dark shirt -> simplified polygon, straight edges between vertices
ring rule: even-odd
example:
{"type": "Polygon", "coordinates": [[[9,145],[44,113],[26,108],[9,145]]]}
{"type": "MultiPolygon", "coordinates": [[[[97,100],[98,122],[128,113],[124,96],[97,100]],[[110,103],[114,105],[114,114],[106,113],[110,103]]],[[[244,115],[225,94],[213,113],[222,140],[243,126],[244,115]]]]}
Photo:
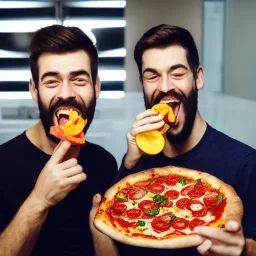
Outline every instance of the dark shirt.
{"type": "MultiPolygon", "coordinates": [[[[78,163],[83,167],[83,170],[88,178],[67,195],[64,199],[51,209],[43,225],[34,248],[32,255],[35,256],[72,256],[70,255],[79,256],[94,255],[92,239],[89,227],[89,214],[92,204],[92,199],[95,194],[99,193],[103,196],[105,192],[109,187],[115,176],[117,171],[117,164],[115,158],[108,152],[100,146],[88,142],[81,149],[78,159],[78,163]]],[[[8,142],[0,146],[0,160],[1,164],[0,175],[0,234],[8,224],[22,204],[34,188],[36,181],[42,169],[51,156],[41,151],[29,141],[24,132],[20,135],[8,142]]]]}
{"type": "MultiPolygon", "coordinates": [[[[163,152],[153,156],[143,156],[137,165],[131,170],[127,170],[122,163],[122,164],[115,180],[115,183],[127,175],[139,172],[153,167],[178,166],[206,172],[215,176],[232,186],[241,198],[244,206],[243,229],[246,238],[256,238],[256,166],[256,150],[246,145],[231,138],[207,125],[207,129],[204,135],[198,144],[194,148],[187,152],[176,157],[170,158],[164,155],[163,152]]],[[[161,256],[168,255],[174,256],[181,255],[190,255],[188,256],[198,255],[196,248],[191,248],[175,250],[152,249],[129,246],[119,243],[116,244],[122,256],[129,255],[157,255],[161,256]]]]}

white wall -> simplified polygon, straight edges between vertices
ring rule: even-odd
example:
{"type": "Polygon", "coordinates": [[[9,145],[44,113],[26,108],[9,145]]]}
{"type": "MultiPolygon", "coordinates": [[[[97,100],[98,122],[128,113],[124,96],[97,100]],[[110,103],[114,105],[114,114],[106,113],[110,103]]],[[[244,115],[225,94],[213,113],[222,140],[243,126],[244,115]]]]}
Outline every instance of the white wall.
{"type": "Polygon", "coordinates": [[[125,46],[127,50],[127,54],[125,62],[125,66],[127,77],[125,85],[125,91],[129,92],[134,91],[140,91],[139,76],[136,65],[133,58],[133,52],[135,44],[144,33],[149,29],[154,26],[165,23],[167,24],[176,25],[186,28],[192,33],[198,48],[199,54],[201,53],[201,49],[202,5],[202,0],[127,0],[126,10],[126,14],[125,16],[127,24],[125,32],[125,46]]]}
{"type": "Polygon", "coordinates": [[[225,93],[239,97],[245,98],[251,100],[256,101],[255,63],[256,59],[256,0],[227,0],[227,16],[226,39],[226,55],[225,68],[226,72],[224,89],[225,93]]]}

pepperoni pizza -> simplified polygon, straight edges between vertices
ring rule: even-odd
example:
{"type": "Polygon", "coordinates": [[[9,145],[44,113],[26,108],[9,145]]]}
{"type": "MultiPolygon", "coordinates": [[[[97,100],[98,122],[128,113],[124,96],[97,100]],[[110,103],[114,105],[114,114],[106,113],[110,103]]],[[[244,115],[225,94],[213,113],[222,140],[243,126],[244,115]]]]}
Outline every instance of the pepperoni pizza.
{"type": "Polygon", "coordinates": [[[202,172],[178,167],[165,167],[163,168],[155,168],[127,176],[110,188],[106,193],[95,217],[94,224],[99,230],[115,240],[128,244],[137,246],[157,248],[180,248],[194,246],[198,245],[202,243],[202,238],[192,232],[195,226],[201,226],[224,227],[225,215],[228,208],[232,206],[232,198],[238,197],[232,187],[213,176],[202,172]]]}

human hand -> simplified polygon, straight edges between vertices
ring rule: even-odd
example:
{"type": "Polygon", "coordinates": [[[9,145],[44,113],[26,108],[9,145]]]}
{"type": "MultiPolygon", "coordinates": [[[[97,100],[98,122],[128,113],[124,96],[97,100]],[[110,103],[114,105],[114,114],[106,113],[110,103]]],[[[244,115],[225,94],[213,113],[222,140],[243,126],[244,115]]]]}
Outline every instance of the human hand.
{"type": "Polygon", "coordinates": [[[164,126],[163,116],[154,112],[150,109],[149,109],[145,111],[136,116],[136,118],[134,122],[130,131],[128,132],[127,137],[127,142],[128,148],[124,164],[126,168],[130,169],[135,166],[144,153],[139,149],[136,143],[136,135],[142,132],[149,131],[157,129],[159,129],[164,126]]]}
{"type": "Polygon", "coordinates": [[[243,213],[243,206],[240,197],[233,197],[228,199],[227,203],[229,206],[226,211],[225,224],[225,228],[220,229],[220,228],[209,227],[203,226],[199,227],[195,227],[194,232],[206,239],[197,249],[200,254],[209,256],[222,255],[233,256],[240,255],[243,251],[245,244],[245,240],[242,229],[241,224],[243,213]]]}
{"type": "Polygon", "coordinates": [[[55,149],[53,154],[42,170],[38,178],[35,186],[32,192],[33,197],[41,202],[45,209],[47,209],[55,205],[63,199],[64,199],[69,192],[77,187],[80,183],[86,179],[86,176],[81,166],[78,163],[76,158],[72,158],[63,162],[63,159],[69,149],[71,145],[69,141],[61,141],[55,149]]]}
{"type": "Polygon", "coordinates": [[[92,202],[92,206],[89,216],[89,225],[92,232],[93,232],[97,231],[93,224],[95,216],[100,204],[101,200],[101,195],[99,194],[95,194],[97,195],[94,195],[92,202]]]}

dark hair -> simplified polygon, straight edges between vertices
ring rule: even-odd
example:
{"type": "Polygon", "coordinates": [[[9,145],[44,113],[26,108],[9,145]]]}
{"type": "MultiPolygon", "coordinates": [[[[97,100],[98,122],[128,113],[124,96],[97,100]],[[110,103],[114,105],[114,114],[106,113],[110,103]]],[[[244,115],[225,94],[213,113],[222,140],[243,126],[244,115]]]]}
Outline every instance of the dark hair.
{"type": "Polygon", "coordinates": [[[98,72],[98,55],[97,50],[93,43],[90,39],[83,31],[76,27],[67,27],[60,25],[54,25],[42,28],[36,31],[33,36],[29,47],[30,61],[30,67],[33,79],[35,83],[36,87],[38,87],[39,72],[38,65],[38,60],[41,54],[46,52],[51,53],[63,53],[70,52],[83,49],[90,57],[90,62],[92,77],[93,85],[95,85],[98,72]]]}
{"type": "Polygon", "coordinates": [[[196,77],[198,67],[200,66],[198,52],[193,38],[189,31],[183,28],[177,26],[173,26],[164,24],[162,24],[148,30],[140,39],[137,43],[134,50],[134,58],[137,64],[141,78],[142,76],[142,56],[145,50],[153,48],[163,48],[172,45],[180,45],[186,50],[188,63],[193,73],[194,77],[196,77]]]}

